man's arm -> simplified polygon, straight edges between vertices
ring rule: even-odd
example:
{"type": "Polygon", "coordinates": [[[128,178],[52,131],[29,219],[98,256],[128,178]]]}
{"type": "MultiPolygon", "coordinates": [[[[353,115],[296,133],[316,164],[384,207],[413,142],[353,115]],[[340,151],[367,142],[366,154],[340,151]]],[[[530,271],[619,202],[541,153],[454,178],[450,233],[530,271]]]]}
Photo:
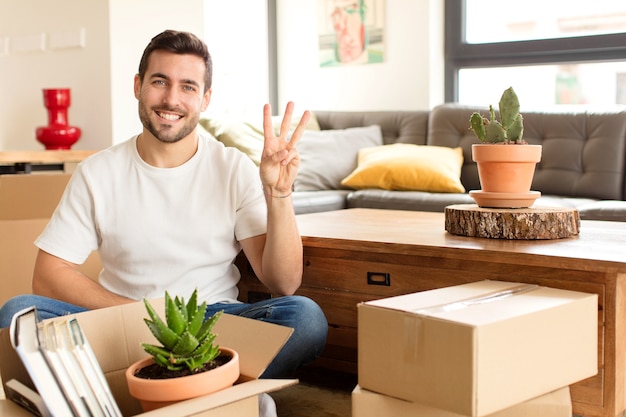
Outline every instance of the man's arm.
{"type": "Polygon", "coordinates": [[[291,196],[293,185],[300,162],[299,155],[296,146],[310,117],[310,112],[305,111],[298,125],[289,138],[289,133],[294,105],[291,101],[287,105],[278,137],[274,133],[271,117],[271,109],[269,105],[264,106],[264,146],[260,167],[260,175],[268,209],[267,234],[242,241],[243,250],[260,280],[274,293],[284,295],[291,295],[300,287],[302,276],[302,242],[297,226],[291,196]]]}
{"type": "Polygon", "coordinates": [[[283,204],[290,204],[288,208],[292,213],[292,221],[287,221],[290,215],[284,216],[278,214],[281,210],[274,207],[273,211],[268,206],[268,230],[266,235],[262,235],[243,240],[241,244],[245,254],[260,281],[274,294],[285,295],[292,295],[299,287],[301,283],[303,262],[302,257],[302,243],[293,214],[293,210],[290,199],[283,204]],[[269,220],[273,216],[277,216],[277,220],[269,220]]]}
{"type": "Polygon", "coordinates": [[[102,308],[132,302],[133,300],[115,294],[105,289],[95,281],[80,272],[77,265],[52,255],[39,249],[35,264],[33,276],[32,289],[34,294],[45,296],[90,309],[102,308]]]}

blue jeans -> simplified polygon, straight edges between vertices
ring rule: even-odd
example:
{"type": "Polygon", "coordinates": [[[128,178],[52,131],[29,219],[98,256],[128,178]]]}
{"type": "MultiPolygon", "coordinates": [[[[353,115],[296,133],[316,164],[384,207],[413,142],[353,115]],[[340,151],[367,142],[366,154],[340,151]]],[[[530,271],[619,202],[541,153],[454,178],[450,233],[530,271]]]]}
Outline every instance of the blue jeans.
{"type": "MultiPolygon", "coordinates": [[[[222,309],[226,313],[291,327],[295,330],[285,345],[261,376],[263,378],[282,378],[292,376],[294,371],[300,366],[311,362],[320,355],[325,345],[328,329],[327,319],[321,309],[315,302],[308,298],[300,296],[286,296],[261,301],[251,304],[218,303],[207,306],[206,315],[209,316],[222,309]]],[[[13,315],[20,310],[34,305],[37,309],[41,320],[86,311],[84,308],[49,298],[35,295],[21,295],[8,300],[0,309],[0,328],[9,326],[13,315]]]]}

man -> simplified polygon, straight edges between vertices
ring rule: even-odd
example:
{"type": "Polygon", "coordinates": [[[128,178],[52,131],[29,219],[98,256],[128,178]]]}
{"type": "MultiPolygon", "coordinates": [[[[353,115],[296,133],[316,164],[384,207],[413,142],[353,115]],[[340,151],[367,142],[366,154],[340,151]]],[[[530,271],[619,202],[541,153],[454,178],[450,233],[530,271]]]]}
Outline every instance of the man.
{"type": "Polygon", "coordinates": [[[292,295],[300,285],[302,272],[302,247],[290,196],[299,163],[296,145],[310,116],[307,110],[289,139],[293,102],[287,105],[283,122],[278,136],[273,131],[269,104],[264,107],[264,149],[259,169],[241,152],[198,134],[197,127],[200,113],[206,109],[211,98],[212,62],[205,43],[192,34],[168,30],[154,37],[144,51],[133,83],[143,129],[139,135],[94,155],[79,165],[47,227],[36,241],[39,250],[33,274],[33,294],[10,299],[0,310],[0,326],[6,327],[17,310],[35,304],[43,318],[128,303],[143,298],[163,297],[165,291],[188,298],[197,287],[200,299],[208,302],[207,315],[220,311],[293,327],[295,332],[261,377],[268,378],[288,376],[300,365],[311,361],[320,354],[326,340],[327,322],[319,306],[307,298],[292,295]],[[251,304],[237,303],[239,272],[232,262],[242,248],[259,279],[274,293],[286,296],[251,304]],[[97,283],[80,273],[76,268],[97,248],[104,267],[97,283]]]}

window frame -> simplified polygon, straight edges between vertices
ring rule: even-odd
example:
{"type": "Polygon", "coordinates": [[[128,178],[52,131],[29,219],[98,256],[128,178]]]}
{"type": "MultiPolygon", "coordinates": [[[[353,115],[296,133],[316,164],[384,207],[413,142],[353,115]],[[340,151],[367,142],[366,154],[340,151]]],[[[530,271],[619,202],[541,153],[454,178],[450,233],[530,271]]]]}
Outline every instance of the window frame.
{"type": "Polygon", "coordinates": [[[445,15],[444,32],[445,36],[444,55],[444,96],[446,102],[457,102],[459,89],[458,82],[459,69],[469,68],[515,66],[545,64],[593,62],[626,60],[626,33],[562,38],[477,44],[470,44],[465,41],[465,6],[466,0],[445,0],[445,15]]]}
{"type": "Polygon", "coordinates": [[[269,76],[268,85],[269,103],[271,106],[273,115],[278,115],[280,110],[278,104],[278,54],[277,25],[277,7],[276,0],[267,0],[268,50],[268,72],[269,76]]]}

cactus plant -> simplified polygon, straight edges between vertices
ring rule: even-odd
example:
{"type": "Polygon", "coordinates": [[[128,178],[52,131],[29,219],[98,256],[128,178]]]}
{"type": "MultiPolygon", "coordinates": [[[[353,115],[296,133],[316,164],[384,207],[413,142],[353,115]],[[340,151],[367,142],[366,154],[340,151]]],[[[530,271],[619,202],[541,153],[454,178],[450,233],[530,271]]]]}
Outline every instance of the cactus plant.
{"type": "Polygon", "coordinates": [[[198,296],[196,288],[186,305],[183,298],[176,297],[172,299],[166,290],[165,295],[165,310],[166,322],[162,320],[148,301],[144,298],[144,303],[150,318],[143,319],[151,331],[162,346],[142,342],[143,349],[152,356],[155,363],[172,371],[187,369],[192,372],[199,372],[205,364],[212,362],[220,353],[219,346],[213,344],[216,335],[212,331],[213,327],[223,312],[219,311],[210,317],[205,319],[206,301],[198,307],[198,296]]]}
{"type": "Polygon", "coordinates": [[[478,112],[474,112],[470,118],[470,128],[481,142],[490,143],[506,143],[527,144],[523,139],[523,116],[519,113],[520,107],[518,98],[512,87],[508,87],[502,94],[499,104],[500,121],[496,120],[495,111],[491,105],[489,106],[490,118],[488,119],[484,117],[478,112]]]}
{"type": "Polygon", "coordinates": [[[482,143],[472,144],[472,160],[476,162],[481,190],[472,190],[468,193],[480,207],[497,208],[526,208],[531,206],[541,193],[536,191],[530,191],[536,165],[541,159],[542,146],[528,144],[523,138],[523,118],[519,111],[520,107],[518,97],[511,86],[504,91],[500,99],[499,108],[500,121],[496,120],[496,114],[492,106],[489,107],[490,116],[488,120],[475,111],[470,118],[470,128],[482,143]],[[493,146],[493,144],[523,144],[526,146],[493,146]]]}

